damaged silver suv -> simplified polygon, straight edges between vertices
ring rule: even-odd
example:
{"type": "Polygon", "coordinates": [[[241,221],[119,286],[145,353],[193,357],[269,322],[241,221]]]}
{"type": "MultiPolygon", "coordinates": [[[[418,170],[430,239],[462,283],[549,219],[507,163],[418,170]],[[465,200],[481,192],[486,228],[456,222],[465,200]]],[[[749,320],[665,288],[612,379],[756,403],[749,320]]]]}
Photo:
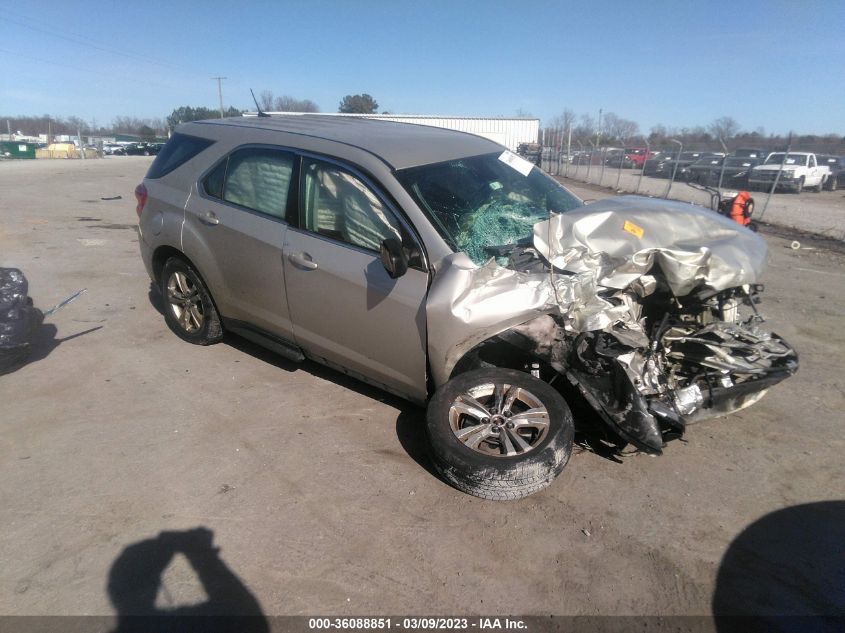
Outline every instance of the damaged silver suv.
{"type": "Polygon", "coordinates": [[[645,452],[660,455],[667,437],[681,433],[688,423],[747,407],[797,369],[797,355],[785,341],[761,328],[758,279],[765,266],[766,246],[759,236],[714,212],[684,204],[636,197],[620,197],[587,205],[525,160],[482,137],[438,128],[356,118],[307,115],[214,120],[184,124],[157,156],[137,193],[141,252],[147,271],[166,299],[165,322],[182,340],[203,345],[217,342],[229,330],[296,360],[313,359],[426,407],[432,461],[445,479],[464,492],[490,499],[516,499],[546,487],[569,460],[575,430],[570,405],[586,403],[597,415],[579,416],[579,423],[599,423],[619,447],[628,443],[645,452]]]}

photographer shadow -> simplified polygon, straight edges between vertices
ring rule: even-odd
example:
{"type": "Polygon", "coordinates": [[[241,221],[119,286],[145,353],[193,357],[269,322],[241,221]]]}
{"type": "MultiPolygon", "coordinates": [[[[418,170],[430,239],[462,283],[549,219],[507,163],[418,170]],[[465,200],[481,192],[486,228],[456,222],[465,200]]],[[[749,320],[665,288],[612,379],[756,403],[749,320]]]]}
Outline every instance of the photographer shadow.
{"type": "Polygon", "coordinates": [[[201,527],[190,530],[161,532],[157,537],[128,545],[114,562],[109,573],[107,588],[109,597],[118,615],[118,624],[113,633],[163,633],[173,631],[201,631],[208,633],[235,631],[246,633],[266,633],[270,630],[268,622],[257,599],[219,556],[219,548],[213,547],[213,531],[201,527]],[[184,555],[200,582],[207,598],[203,603],[167,608],[155,606],[160,591],[168,592],[163,583],[163,574],[177,554],[184,555]]]}

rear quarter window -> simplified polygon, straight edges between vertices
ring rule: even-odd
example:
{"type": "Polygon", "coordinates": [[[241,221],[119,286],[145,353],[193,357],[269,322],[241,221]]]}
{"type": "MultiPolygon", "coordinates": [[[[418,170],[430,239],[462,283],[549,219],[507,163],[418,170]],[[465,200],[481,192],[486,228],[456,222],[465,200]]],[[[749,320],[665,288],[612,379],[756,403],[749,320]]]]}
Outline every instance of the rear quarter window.
{"type": "Polygon", "coordinates": [[[213,140],[177,133],[172,136],[158,154],[147,173],[146,178],[153,179],[160,178],[174,170],[213,144],[213,140]]]}

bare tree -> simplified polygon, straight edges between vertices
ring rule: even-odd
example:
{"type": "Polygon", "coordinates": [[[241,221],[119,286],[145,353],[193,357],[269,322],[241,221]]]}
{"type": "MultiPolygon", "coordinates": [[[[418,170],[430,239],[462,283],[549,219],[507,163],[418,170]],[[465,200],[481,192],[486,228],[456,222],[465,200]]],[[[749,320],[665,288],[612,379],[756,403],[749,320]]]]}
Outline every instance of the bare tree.
{"type": "Polygon", "coordinates": [[[639,134],[639,125],[634,121],[623,118],[612,112],[608,112],[604,117],[604,132],[608,139],[620,140],[623,143],[639,134]]]}
{"type": "Polygon", "coordinates": [[[275,96],[273,92],[269,90],[263,90],[258,97],[259,104],[262,109],[266,111],[289,112],[319,112],[319,108],[315,102],[309,99],[300,99],[287,95],[275,96]]]}
{"type": "Polygon", "coordinates": [[[573,128],[573,137],[586,145],[595,135],[596,129],[596,123],[592,116],[588,114],[582,114],[578,125],[573,128]]]}
{"type": "Polygon", "coordinates": [[[259,105],[262,110],[267,111],[273,110],[273,106],[274,96],[273,92],[268,90],[264,90],[260,92],[257,100],[259,105]]]}
{"type": "Polygon", "coordinates": [[[740,130],[740,126],[732,117],[724,116],[713,121],[707,128],[714,138],[726,140],[733,138],[740,130]]]}
{"type": "Polygon", "coordinates": [[[575,117],[575,113],[569,109],[564,109],[562,113],[554,117],[551,121],[551,127],[559,130],[565,133],[572,127],[574,127],[575,117]]]}

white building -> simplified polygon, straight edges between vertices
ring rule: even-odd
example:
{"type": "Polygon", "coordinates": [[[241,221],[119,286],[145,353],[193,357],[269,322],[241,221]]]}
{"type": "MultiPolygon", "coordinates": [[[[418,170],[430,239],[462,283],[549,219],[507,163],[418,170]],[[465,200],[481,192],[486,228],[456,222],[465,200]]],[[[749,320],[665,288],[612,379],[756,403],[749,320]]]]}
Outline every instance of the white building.
{"type": "MultiPolygon", "coordinates": [[[[519,143],[534,143],[538,141],[539,127],[539,119],[531,118],[510,118],[498,117],[494,118],[476,117],[449,117],[425,115],[362,114],[325,113],[316,113],[319,116],[336,116],[359,117],[392,121],[437,127],[472,133],[487,138],[505,146],[512,151],[516,151],[519,143]]],[[[292,116],[315,113],[284,112],[267,112],[271,115],[288,115],[292,116]]],[[[257,112],[245,112],[243,116],[257,116],[257,112]]]]}

